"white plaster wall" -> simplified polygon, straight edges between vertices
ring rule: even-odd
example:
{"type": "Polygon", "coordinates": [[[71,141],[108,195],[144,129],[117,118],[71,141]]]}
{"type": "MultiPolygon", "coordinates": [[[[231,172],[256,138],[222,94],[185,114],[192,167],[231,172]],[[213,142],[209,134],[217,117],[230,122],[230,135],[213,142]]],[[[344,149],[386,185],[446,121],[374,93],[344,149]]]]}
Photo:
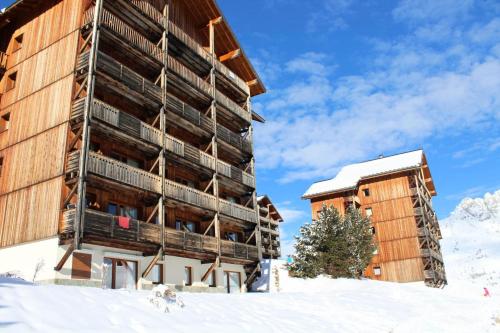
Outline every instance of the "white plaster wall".
{"type": "Polygon", "coordinates": [[[43,263],[41,269],[36,276],[35,282],[40,282],[55,279],[55,274],[54,267],[56,266],[58,259],[57,255],[58,251],[58,237],[26,243],[0,249],[0,274],[10,272],[14,272],[24,279],[29,281],[33,280],[35,269],[38,263],[43,263]]]}

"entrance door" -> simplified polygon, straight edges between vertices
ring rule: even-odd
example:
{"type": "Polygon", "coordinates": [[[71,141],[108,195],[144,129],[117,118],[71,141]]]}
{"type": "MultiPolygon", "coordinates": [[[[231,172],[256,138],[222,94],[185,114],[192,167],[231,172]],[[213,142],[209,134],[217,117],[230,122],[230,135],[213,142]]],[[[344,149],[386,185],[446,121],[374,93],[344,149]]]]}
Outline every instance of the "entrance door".
{"type": "Polygon", "coordinates": [[[136,289],[137,279],[137,262],[133,261],[120,259],[110,258],[104,258],[103,267],[103,272],[106,285],[107,288],[116,289],[136,289]]]}
{"type": "Polygon", "coordinates": [[[224,274],[224,285],[228,293],[240,293],[241,291],[241,274],[238,272],[233,272],[225,271],[224,274]]]}

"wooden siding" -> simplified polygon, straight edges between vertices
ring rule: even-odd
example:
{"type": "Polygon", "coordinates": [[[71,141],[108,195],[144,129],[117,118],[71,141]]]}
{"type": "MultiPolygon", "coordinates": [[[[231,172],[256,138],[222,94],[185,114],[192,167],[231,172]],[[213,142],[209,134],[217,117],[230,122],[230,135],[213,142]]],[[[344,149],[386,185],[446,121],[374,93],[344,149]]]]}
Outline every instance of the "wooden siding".
{"type": "Polygon", "coordinates": [[[67,125],[62,125],[45,132],[35,137],[10,147],[3,151],[4,157],[4,168],[3,166],[0,188],[0,194],[7,193],[54,178],[63,174],[65,147],[67,132],[67,125]]]}
{"type": "Polygon", "coordinates": [[[58,231],[58,223],[61,203],[59,193],[61,193],[62,181],[62,176],[58,178],[14,192],[7,195],[0,196],[0,247],[3,247],[34,240],[56,236],[58,231]]]}
{"type": "Polygon", "coordinates": [[[57,236],[63,183],[64,159],[73,82],[74,65],[79,39],[78,29],[81,21],[81,11],[84,0],[64,0],[45,3],[46,9],[31,20],[18,27],[11,36],[2,36],[9,39],[7,51],[9,55],[6,72],[0,84],[2,95],[0,106],[0,114],[10,113],[10,124],[8,130],[0,134],[0,155],[4,157],[4,165],[0,185],[0,247],[57,236]],[[8,76],[17,72],[14,87],[6,91],[8,76]],[[14,39],[22,34],[22,44],[15,46],[14,39]]]}
{"type": "Polygon", "coordinates": [[[70,107],[70,99],[72,88],[73,76],[68,76],[27,97],[9,106],[2,110],[2,114],[10,112],[10,126],[9,130],[4,132],[0,136],[5,135],[5,146],[0,145],[0,150],[6,147],[36,135],[67,121],[70,107]]]}

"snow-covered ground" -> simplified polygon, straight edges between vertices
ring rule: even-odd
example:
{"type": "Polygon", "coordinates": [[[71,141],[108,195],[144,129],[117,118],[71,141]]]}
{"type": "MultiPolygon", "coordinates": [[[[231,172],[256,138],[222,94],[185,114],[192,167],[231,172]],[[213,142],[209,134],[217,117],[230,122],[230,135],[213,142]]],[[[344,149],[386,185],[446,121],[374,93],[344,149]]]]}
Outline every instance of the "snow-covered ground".
{"type": "Polygon", "coordinates": [[[148,301],[149,292],[142,291],[130,292],[78,287],[50,286],[37,286],[15,279],[0,279],[0,331],[4,332],[83,332],[92,331],[117,332],[157,332],[161,331],[180,332],[404,332],[500,332],[499,248],[500,244],[498,212],[500,200],[500,192],[480,200],[464,200],[457,208],[450,218],[442,221],[444,257],[450,285],[443,289],[426,288],[422,283],[408,284],[387,283],[365,280],[330,279],[323,277],[312,280],[290,279],[279,264],[268,268],[275,272],[273,281],[279,280],[279,292],[239,294],[181,294],[185,308],[175,308],[169,313],[163,313],[148,301]],[[490,288],[491,297],[482,297],[484,285],[490,288]]]}

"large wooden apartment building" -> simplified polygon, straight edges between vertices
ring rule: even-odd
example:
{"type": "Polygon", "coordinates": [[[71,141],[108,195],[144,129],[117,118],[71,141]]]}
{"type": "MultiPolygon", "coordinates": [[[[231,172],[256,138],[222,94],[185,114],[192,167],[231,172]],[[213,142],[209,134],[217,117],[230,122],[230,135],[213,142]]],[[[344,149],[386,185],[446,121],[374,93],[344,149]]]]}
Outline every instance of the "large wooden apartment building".
{"type": "Polygon", "coordinates": [[[17,0],[0,15],[1,84],[0,121],[0,271],[18,270],[27,274],[37,266],[43,266],[36,278],[41,281],[93,285],[105,284],[111,288],[145,288],[161,281],[186,289],[216,287],[210,290],[241,291],[257,275],[261,258],[279,254],[279,238],[276,220],[265,212],[269,204],[265,199],[260,207],[257,200],[253,149],[253,120],[264,121],[251,108],[251,97],[265,92],[265,88],[214,0],[17,0]],[[261,241],[261,223],[265,224],[265,242],[261,241]]]}
{"type": "Polygon", "coordinates": [[[378,280],[401,282],[425,281],[428,286],[440,287],[447,283],[439,242],[441,235],[438,221],[432,206],[432,196],[437,195],[425,154],[422,150],[405,153],[350,165],[343,167],[335,178],[313,184],[302,197],[310,200],[313,218],[316,219],[323,206],[334,206],[342,215],[350,207],[355,207],[370,218],[377,248],[373,258],[363,275],[378,280]]]}

